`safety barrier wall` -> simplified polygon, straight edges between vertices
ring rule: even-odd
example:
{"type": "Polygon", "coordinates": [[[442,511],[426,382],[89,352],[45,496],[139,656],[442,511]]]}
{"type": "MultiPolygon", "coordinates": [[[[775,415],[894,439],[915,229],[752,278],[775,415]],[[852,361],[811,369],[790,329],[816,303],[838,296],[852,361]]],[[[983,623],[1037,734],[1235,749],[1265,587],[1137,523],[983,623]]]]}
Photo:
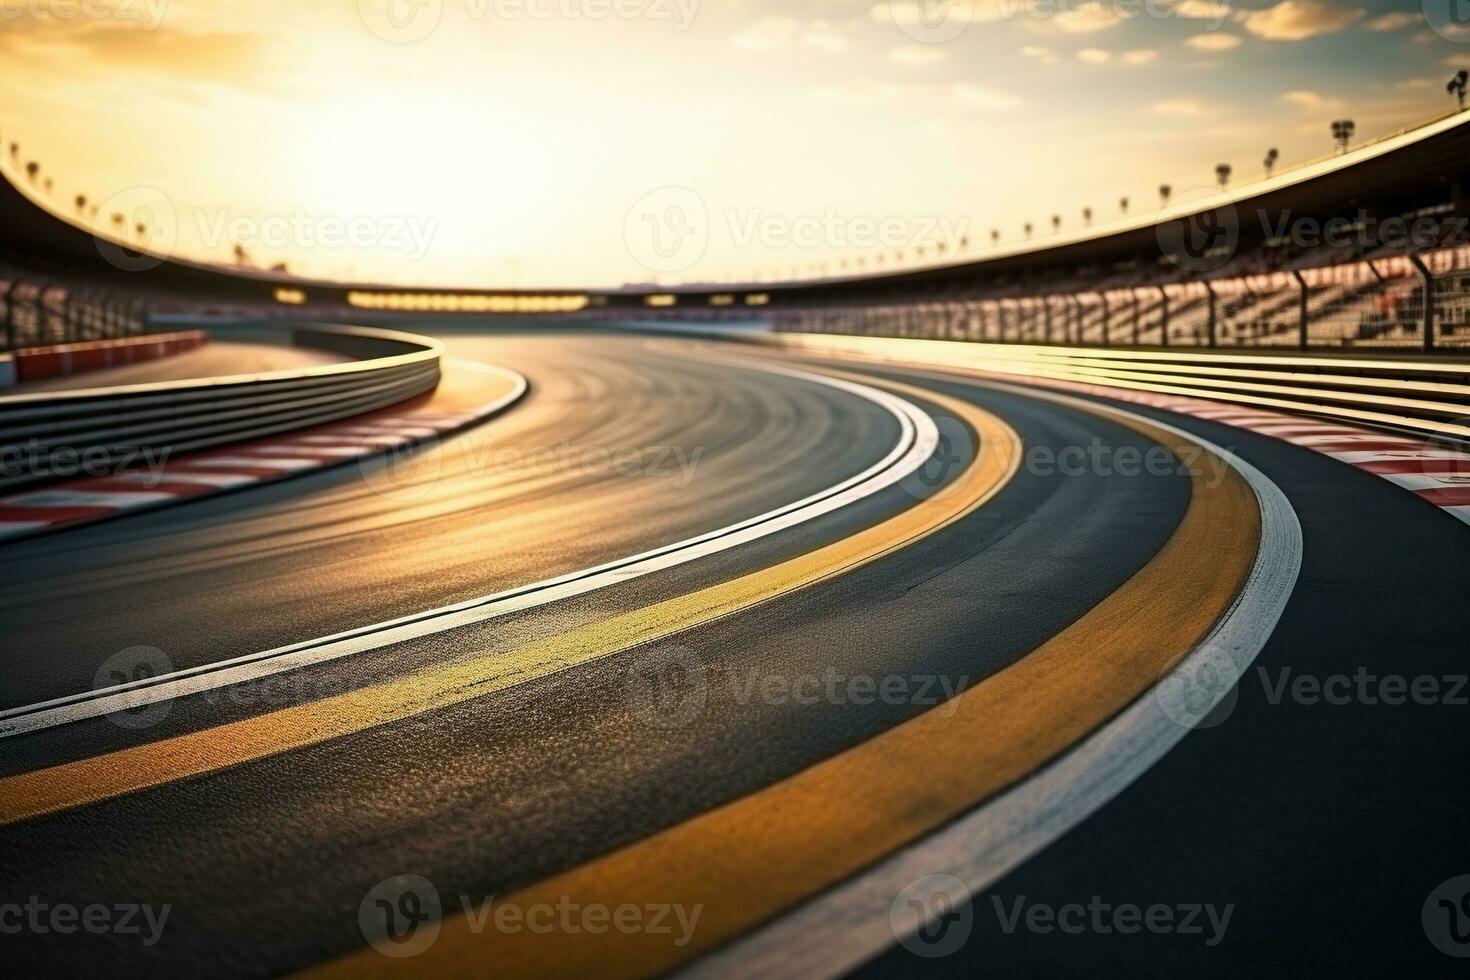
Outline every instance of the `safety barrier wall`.
{"type": "Polygon", "coordinates": [[[996,375],[1057,380],[1210,399],[1384,427],[1454,443],[1470,440],[1470,363],[1444,359],[1397,357],[1380,358],[1260,353],[1223,353],[1080,349],[1070,347],[759,332],[729,331],[728,337],[824,353],[965,369],[996,375]]]}
{"type": "Polygon", "coordinates": [[[24,348],[15,352],[13,356],[15,381],[23,382],[68,375],[120,365],[151,360],[195,349],[203,345],[207,339],[204,332],[195,330],[36,348],[24,348]]]}
{"type": "Polygon", "coordinates": [[[158,455],[184,452],[321,424],[389,406],[432,390],[439,381],[442,346],[433,339],[388,330],[320,325],[296,328],[296,343],[367,358],[343,364],[254,375],[0,397],[0,490],[42,482],[62,472],[74,474],[83,460],[87,475],[100,475],[136,461],[142,452],[158,455]]]}

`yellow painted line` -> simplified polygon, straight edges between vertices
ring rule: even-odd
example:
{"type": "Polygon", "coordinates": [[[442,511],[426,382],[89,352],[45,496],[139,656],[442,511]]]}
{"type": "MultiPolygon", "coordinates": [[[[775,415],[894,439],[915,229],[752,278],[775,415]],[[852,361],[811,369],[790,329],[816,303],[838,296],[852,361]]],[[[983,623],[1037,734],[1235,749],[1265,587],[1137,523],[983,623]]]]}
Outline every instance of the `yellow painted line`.
{"type": "Polygon", "coordinates": [[[511,651],[488,653],[468,660],[435,667],[363,689],[127,749],[0,779],[0,825],[6,825],[246,763],[400,720],[517,685],[642,644],[656,640],[849,571],[924,538],[974,510],[1000,490],[1020,466],[1020,441],[1014,430],[993,415],[961,401],[894,384],[885,386],[930,401],[971,425],[980,437],[980,455],[956,479],[953,490],[922,501],[873,527],[783,563],[711,587],[620,614],[511,651]]]}
{"type": "MultiPolygon", "coordinates": [[[[1162,673],[1197,646],[1240,593],[1254,561],[1261,528],[1255,493],[1237,471],[1227,466],[1225,481],[1212,486],[1201,472],[1193,479],[1190,505],[1175,532],[1159,553],[1106,600],[1026,657],[951,701],[780,782],[498,900],[500,904],[526,909],[574,903],[582,907],[677,904],[700,913],[692,941],[676,947],[678,935],[640,931],[496,931],[494,912],[480,929],[466,914],[448,918],[426,953],[394,960],[368,947],[307,972],[316,977],[413,976],[567,977],[592,975],[606,980],[662,973],[749,930],[940,827],[1032,772],[1079,741],[1156,683],[1162,673]]],[[[1176,451],[1199,449],[1193,441],[1100,406],[1086,410],[1117,421],[1176,451]]]]}

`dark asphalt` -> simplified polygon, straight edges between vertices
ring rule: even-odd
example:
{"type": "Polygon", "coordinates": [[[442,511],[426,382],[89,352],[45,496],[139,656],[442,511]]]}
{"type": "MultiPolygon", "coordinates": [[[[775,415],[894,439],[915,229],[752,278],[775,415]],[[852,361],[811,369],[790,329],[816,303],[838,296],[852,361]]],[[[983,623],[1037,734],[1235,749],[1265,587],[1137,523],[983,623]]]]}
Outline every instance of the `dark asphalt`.
{"type": "MultiPolygon", "coordinates": [[[[680,634],[678,655],[701,669],[703,706],[687,718],[651,717],[629,682],[630,671],[669,648],[635,649],[533,683],[256,763],[0,830],[0,899],[39,893],[56,901],[144,901],[175,906],[164,941],[140,953],[134,936],[6,936],[15,965],[144,972],[278,973],[361,947],[356,908],[369,887],[394,873],[424,874],[446,895],[500,895],[764,786],[925,710],[917,704],[801,704],[750,696],[751,677],[927,675],[957,691],[1012,663],[1102,600],[1160,548],[1187,506],[1188,479],[1095,473],[1067,476],[1027,468],[978,512],[920,543],[840,578],[680,634]]],[[[207,658],[487,592],[725,524],[837,481],[881,456],[897,430],[860,401],[795,381],[732,369],[684,345],[589,337],[453,337],[456,351],[518,366],[533,380],[533,400],[483,430],[500,445],[537,446],[572,435],[609,449],[643,442],[707,447],[691,485],[454,467],[452,448],[424,506],[364,491],[357,473],[336,473],[66,535],[22,554],[35,584],[5,610],[7,620],[37,606],[6,663],[49,663],[18,675],[31,692],[90,677],[92,646],[127,642],[127,621],[207,658]],[[93,615],[71,622],[57,597],[80,583],[93,615]]],[[[1455,964],[1430,948],[1418,923],[1422,900],[1441,880],[1466,871],[1463,709],[1269,705],[1253,671],[1228,719],[1187,739],[1116,801],[993,889],[1005,901],[1235,904],[1224,942],[1209,949],[1195,936],[1004,935],[983,895],[969,944],[945,959],[922,959],[900,949],[861,971],[875,975],[1023,975],[1371,973],[1400,960],[1429,975],[1455,964]]],[[[1470,548],[1464,527],[1389,485],[1302,450],[1213,424],[1182,422],[1261,466],[1296,505],[1307,540],[1301,583],[1260,663],[1316,672],[1463,673],[1467,646],[1453,634],[1470,548]]],[[[520,643],[802,554],[896,513],[913,499],[898,486],[852,507],[751,545],[577,599],[302,671],[298,697],[520,643]]],[[[14,772],[281,706],[191,697],[141,735],[100,719],[8,743],[2,772],[14,772]]],[[[992,409],[1020,432],[1030,452],[1089,444],[1149,449],[1138,434],[1072,409],[968,384],[909,380],[992,409]]]]}
{"type": "Polygon", "coordinates": [[[1274,635],[1238,687],[1234,708],[1210,718],[1215,726],[1195,731],[1105,808],[975,900],[971,939],[955,954],[931,960],[899,947],[859,972],[859,977],[1252,976],[1465,976],[1465,960],[1447,956],[1432,945],[1420,920],[1424,902],[1441,882],[1470,872],[1470,704],[1470,639],[1463,614],[1470,591],[1470,528],[1389,483],[1321,455],[1239,429],[1128,405],[1230,447],[1276,482],[1293,504],[1303,529],[1304,553],[1299,582],[1274,635]],[[1003,930],[996,901],[1011,914],[1018,898],[1055,908],[1091,902],[1094,895],[1111,904],[1236,907],[1221,942],[1207,947],[1204,935],[1003,930]],[[1353,677],[1361,671],[1374,678],[1435,678],[1440,703],[1307,703],[1281,691],[1282,679],[1353,677]]]}
{"type": "MultiPolygon", "coordinates": [[[[638,649],[525,686],[298,752],[0,831],[0,895],[38,887],[58,896],[134,895],[175,904],[178,921],[146,960],[151,968],[208,968],[250,973],[300,966],[361,945],[355,910],[368,886],[405,869],[428,876],[449,894],[494,894],[563,869],[788,775],[925,709],[926,704],[769,704],[742,691],[752,676],[932,674],[958,691],[1013,661],[1082,614],[1145,562],[1171,534],[1187,502],[1188,480],[1039,475],[1023,470],[998,498],[941,534],[848,576],[688,631],[677,642],[707,670],[708,702],[698,717],[672,729],[650,724],[629,692],[628,671],[650,652],[638,649]]],[[[869,502],[744,548],[524,617],[529,623],[481,625],[317,669],[378,676],[505,642],[506,630],[534,632],[605,609],[637,606],[769,564],[850,533],[912,502],[897,486],[869,502]]],[[[1030,445],[1059,447],[1092,439],[1149,448],[1138,435],[1085,415],[1002,394],[973,393],[1017,428],[1030,445]]],[[[99,719],[22,741],[19,769],[138,737],[99,719]]],[[[17,956],[58,954],[77,965],[113,963],[127,946],[117,939],[55,944],[29,936],[17,956]]],[[[150,739],[230,714],[214,702],[191,698],[143,736],[150,739]]]]}

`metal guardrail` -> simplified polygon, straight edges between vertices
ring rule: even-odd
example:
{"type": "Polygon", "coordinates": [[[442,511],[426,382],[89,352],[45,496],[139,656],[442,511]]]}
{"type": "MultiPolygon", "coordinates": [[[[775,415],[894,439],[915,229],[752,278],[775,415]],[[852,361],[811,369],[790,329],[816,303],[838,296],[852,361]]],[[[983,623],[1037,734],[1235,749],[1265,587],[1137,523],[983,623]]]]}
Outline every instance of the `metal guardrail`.
{"type": "Polygon", "coordinates": [[[1016,377],[1048,379],[1203,398],[1392,429],[1419,437],[1461,444],[1470,439],[1470,363],[1418,358],[1386,358],[1094,349],[934,340],[778,333],[753,334],[745,331],[730,336],[812,352],[916,363],[1016,377]]]}
{"type": "Polygon", "coordinates": [[[387,407],[432,390],[438,384],[443,346],[433,339],[384,329],[314,325],[294,329],[295,343],[364,359],[312,368],[206,379],[0,397],[0,489],[10,490],[64,475],[100,475],[136,462],[142,454],[176,454],[322,424],[387,407]]]}

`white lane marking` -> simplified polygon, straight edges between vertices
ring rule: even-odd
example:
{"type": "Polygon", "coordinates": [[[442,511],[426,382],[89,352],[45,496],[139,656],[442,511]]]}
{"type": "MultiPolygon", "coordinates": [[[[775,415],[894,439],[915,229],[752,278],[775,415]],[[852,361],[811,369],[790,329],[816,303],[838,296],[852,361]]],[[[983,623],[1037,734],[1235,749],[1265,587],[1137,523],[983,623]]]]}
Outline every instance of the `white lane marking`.
{"type": "Polygon", "coordinates": [[[1468,524],[1470,524],[1470,505],[1454,505],[1441,508],[1444,510],[1468,524]]]}
{"type": "Polygon", "coordinates": [[[1152,688],[1107,724],[1034,775],[937,832],[881,861],[869,870],[681,970],[679,976],[708,978],[833,977],[847,974],[897,942],[890,923],[890,908],[902,888],[926,876],[942,872],[960,879],[974,897],[1098,810],[1167,753],[1190,729],[1178,720],[1181,708],[1171,702],[1167,713],[1158,694],[1166,682],[1200,676],[1200,671],[1215,671],[1226,681],[1203,695],[1187,721],[1193,725],[1206,716],[1251,664],[1269,638],[1291,594],[1300,569],[1302,542],[1300,524],[1285,494],[1259,470],[1203,438],[1150,418],[1142,420],[1204,445],[1236,468],[1254,490],[1261,510],[1261,538],[1254,564],[1242,591],[1208,637],[1152,688]]]}
{"type": "Polygon", "coordinates": [[[176,495],[165,492],[143,491],[93,491],[56,489],[18,495],[5,499],[5,506],[48,508],[94,507],[124,509],[161,501],[176,499],[176,495]]]}
{"type": "Polygon", "coordinates": [[[1470,470],[1458,474],[1453,472],[1442,474],[1424,473],[1378,474],[1383,478],[1400,486],[1415,491],[1429,489],[1460,488],[1470,486],[1470,470]]]}
{"type": "Polygon", "coordinates": [[[117,482],[150,486],[180,483],[215,486],[225,488],[258,482],[260,477],[238,474],[199,472],[182,472],[166,468],[158,477],[151,473],[135,472],[116,474],[107,478],[111,482],[117,482]]]}
{"type": "Polygon", "coordinates": [[[1387,443],[1409,449],[1415,447],[1412,442],[1386,435],[1358,432],[1354,433],[1307,435],[1293,436],[1288,440],[1298,445],[1312,447],[1332,445],[1379,444],[1387,443]]]}
{"type": "Polygon", "coordinates": [[[206,469],[256,469],[291,470],[317,466],[314,460],[299,458],[285,458],[251,457],[243,456],[213,457],[182,461],[177,465],[181,467],[198,467],[206,469]]]}
{"type": "Polygon", "coordinates": [[[36,529],[50,526],[49,522],[39,521],[0,521],[0,538],[7,535],[27,532],[36,529]]]}
{"type": "Polygon", "coordinates": [[[1404,450],[1350,451],[1328,452],[1324,454],[1343,462],[1355,465],[1366,463],[1411,460],[1470,460],[1470,456],[1452,451],[1435,451],[1420,449],[1406,449],[1404,450]]]}
{"type": "Polygon", "coordinates": [[[277,445],[246,449],[250,453],[260,453],[264,456],[274,455],[282,457],[305,456],[356,456],[363,452],[362,445],[321,445],[310,444],[297,446],[277,445]]]}
{"type": "Polygon", "coordinates": [[[936,425],[922,409],[896,395],[854,382],[760,363],[758,370],[784,375],[842,390],[878,404],[899,420],[900,439],[882,460],[836,485],[756,517],[679,542],[544,581],[315,639],[120,685],[88,691],[0,711],[0,739],[248,681],[457,628],[586,593],[740,546],[837,510],[875,494],[912,474],[932,456],[940,441],[936,425]]]}

